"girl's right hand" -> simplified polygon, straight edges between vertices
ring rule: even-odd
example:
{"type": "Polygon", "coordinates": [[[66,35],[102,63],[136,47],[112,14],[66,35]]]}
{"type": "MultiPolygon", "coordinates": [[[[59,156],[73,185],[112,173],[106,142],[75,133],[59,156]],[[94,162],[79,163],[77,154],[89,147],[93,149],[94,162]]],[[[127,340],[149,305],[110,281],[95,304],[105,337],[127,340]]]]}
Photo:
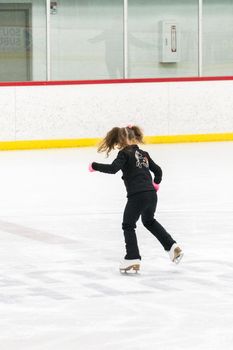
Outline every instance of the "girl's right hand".
{"type": "Polygon", "coordinates": [[[92,167],[92,163],[90,163],[88,167],[89,172],[94,172],[95,171],[92,167]]]}

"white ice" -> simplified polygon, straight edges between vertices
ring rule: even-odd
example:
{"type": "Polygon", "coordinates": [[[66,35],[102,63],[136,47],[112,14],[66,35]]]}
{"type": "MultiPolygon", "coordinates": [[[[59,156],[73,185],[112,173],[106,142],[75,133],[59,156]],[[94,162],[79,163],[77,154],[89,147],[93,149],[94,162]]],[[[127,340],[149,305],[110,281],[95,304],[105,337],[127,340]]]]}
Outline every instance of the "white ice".
{"type": "Polygon", "coordinates": [[[88,163],[92,161],[110,162],[116,154],[107,159],[93,148],[79,149],[4,152],[0,152],[0,350],[196,350],[233,350],[233,142],[221,143],[207,143],[145,146],[154,160],[163,168],[164,176],[160,189],[157,218],[183,248],[185,255],[180,265],[173,265],[159,243],[139,222],[137,232],[143,262],[140,275],[121,275],[118,270],[119,262],[124,255],[123,235],[121,229],[122,215],[126,199],[125,191],[120,173],[113,175],[87,172],[88,163]]]}

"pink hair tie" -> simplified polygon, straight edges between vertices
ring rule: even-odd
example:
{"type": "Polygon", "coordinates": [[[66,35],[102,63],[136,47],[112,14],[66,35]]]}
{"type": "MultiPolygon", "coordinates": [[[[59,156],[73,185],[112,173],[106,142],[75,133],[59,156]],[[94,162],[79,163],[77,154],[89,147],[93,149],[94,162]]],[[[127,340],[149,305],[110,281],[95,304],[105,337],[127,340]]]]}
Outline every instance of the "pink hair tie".
{"type": "Polygon", "coordinates": [[[132,127],[132,125],[130,124],[126,126],[131,129],[132,127]]]}

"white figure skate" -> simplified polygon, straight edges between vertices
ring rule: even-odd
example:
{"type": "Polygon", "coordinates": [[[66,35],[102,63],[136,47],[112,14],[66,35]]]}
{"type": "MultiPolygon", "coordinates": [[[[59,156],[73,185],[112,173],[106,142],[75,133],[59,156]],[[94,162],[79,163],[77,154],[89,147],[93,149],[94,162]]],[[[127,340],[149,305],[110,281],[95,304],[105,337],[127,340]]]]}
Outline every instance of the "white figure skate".
{"type": "Polygon", "coordinates": [[[174,243],[171,248],[169,252],[168,251],[169,255],[169,256],[172,262],[175,262],[173,263],[178,264],[182,258],[184,254],[179,246],[175,243],[174,243]]]}
{"type": "Polygon", "coordinates": [[[133,272],[137,273],[140,269],[140,259],[136,259],[130,260],[124,259],[121,263],[119,268],[121,273],[133,272]]]}

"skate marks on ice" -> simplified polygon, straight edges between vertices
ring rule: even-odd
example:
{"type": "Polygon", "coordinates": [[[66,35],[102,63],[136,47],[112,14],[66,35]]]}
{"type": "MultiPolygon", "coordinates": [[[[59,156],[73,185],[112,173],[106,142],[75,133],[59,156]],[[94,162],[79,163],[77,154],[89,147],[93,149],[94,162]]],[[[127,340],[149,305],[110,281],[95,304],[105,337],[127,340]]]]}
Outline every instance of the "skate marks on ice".
{"type": "Polygon", "coordinates": [[[193,260],[187,261],[186,265],[188,270],[192,271],[192,276],[188,278],[188,281],[195,283],[196,285],[203,286],[203,288],[214,288],[215,291],[222,292],[233,295],[233,287],[232,283],[233,279],[233,262],[222,260],[217,257],[214,259],[193,260]]]}
{"type": "Polygon", "coordinates": [[[32,240],[42,242],[49,244],[77,244],[77,240],[74,240],[66,237],[53,234],[41,230],[10,222],[8,222],[0,220],[0,231],[6,232],[12,234],[32,240]]]}
{"type": "MultiPolygon", "coordinates": [[[[179,268],[172,266],[158,269],[144,270],[139,274],[120,275],[118,271],[113,266],[107,269],[97,264],[98,272],[92,272],[76,270],[69,269],[63,270],[63,278],[60,272],[60,278],[48,285],[45,279],[40,278],[46,273],[33,273],[40,279],[37,281],[50,288],[51,293],[46,292],[45,297],[53,298],[52,292],[58,291],[63,292],[65,298],[71,298],[75,299],[84,298],[118,297],[134,295],[156,294],[165,293],[164,295],[174,294],[176,292],[181,294],[187,290],[192,290],[192,292],[202,293],[207,295],[212,293],[222,295],[232,295],[232,280],[231,276],[233,272],[233,268],[228,265],[224,266],[224,262],[220,261],[216,264],[222,268],[219,271],[214,262],[208,261],[197,262],[187,262],[187,265],[179,268]],[[76,295],[69,292],[68,283],[71,287],[72,283],[75,290],[79,292],[76,295]],[[206,267],[202,272],[200,267],[198,273],[194,268],[198,263],[206,267]]],[[[59,276],[59,271],[50,271],[46,275],[52,279],[52,275],[59,276]]],[[[91,270],[91,265],[86,268],[91,270]]]]}
{"type": "MultiPolygon", "coordinates": [[[[168,294],[172,292],[182,292],[188,289],[199,292],[208,293],[213,291],[232,295],[233,262],[224,260],[218,256],[214,260],[210,254],[209,259],[202,258],[204,254],[189,257],[188,251],[179,265],[174,265],[163,252],[159,251],[159,257],[142,259],[142,266],[140,272],[136,274],[120,274],[118,269],[119,257],[115,248],[102,246],[99,254],[99,247],[104,243],[100,240],[91,242],[97,249],[88,248],[88,241],[79,234],[70,238],[46,232],[42,230],[30,228],[24,225],[0,221],[0,229],[5,232],[13,234],[23,239],[21,243],[24,247],[26,238],[28,242],[25,248],[27,256],[22,249],[21,263],[9,270],[2,268],[0,275],[0,291],[4,291],[0,296],[0,302],[13,303],[22,302],[27,298],[42,298],[50,300],[76,300],[81,298],[118,297],[129,295],[150,294],[162,292],[168,294]],[[40,254],[35,262],[34,254],[40,254]],[[88,264],[85,263],[87,254],[89,255],[88,264]],[[51,252],[51,245],[55,246],[51,252]]],[[[115,234],[108,239],[115,244],[115,234]]],[[[20,251],[20,241],[17,242],[17,247],[20,251]]]]}
{"type": "Polygon", "coordinates": [[[92,298],[117,297],[137,295],[158,295],[162,292],[164,296],[176,293],[180,294],[188,290],[199,293],[208,294],[232,295],[233,265],[230,261],[207,259],[189,259],[187,255],[178,266],[170,262],[167,256],[142,260],[142,270],[136,274],[120,274],[118,267],[118,256],[107,258],[95,255],[90,258],[88,264],[84,264],[84,260],[81,255],[79,259],[69,258],[70,254],[79,256],[79,251],[65,249],[59,259],[60,248],[51,256],[50,252],[41,247],[44,253],[49,255],[44,258],[38,250],[40,246],[36,245],[38,257],[34,257],[35,250],[27,247],[27,256],[21,251],[19,264],[2,266],[0,274],[0,303],[23,303],[29,300],[46,300],[50,301],[63,300],[76,300],[92,298]]]}
{"type": "MultiPolygon", "coordinates": [[[[217,294],[221,295],[223,294],[231,296],[233,295],[232,283],[233,279],[233,263],[221,260],[207,260],[191,261],[186,257],[179,266],[174,266],[166,263],[165,259],[161,258],[154,262],[152,267],[150,262],[146,262],[140,274],[138,274],[137,282],[141,285],[148,288],[148,291],[156,293],[156,292],[163,291],[167,294],[177,292],[183,293],[187,290],[191,290],[194,292],[206,294],[217,294]]],[[[130,277],[129,273],[126,277],[130,277]]]]}
{"type": "MultiPolygon", "coordinates": [[[[109,349],[116,350],[120,347],[125,350],[142,350],[155,347],[160,349],[219,350],[218,345],[222,342],[224,350],[230,350],[230,323],[232,319],[229,310],[233,304],[227,305],[227,290],[218,293],[216,287],[219,282],[217,278],[219,270],[216,266],[224,266],[225,272],[232,273],[232,265],[219,259],[217,264],[211,260],[183,260],[183,265],[175,266],[164,258],[150,259],[145,259],[141,273],[137,275],[120,276],[113,258],[107,259],[108,263],[112,260],[108,267],[99,259],[96,264],[96,271],[91,271],[92,262],[86,266],[80,265],[80,261],[67,258],[48,263],[47,269],[39,270],[37,265],[24,266],[28,273],[22,275],[23,285],[11,283],[9,287],[6,280],[2,286],[1,293],[4,288],[6,295],[10,290],[15,293],[8,300],[8,304],[13,304],[14,310],[25,308],[24,315],[24,322],[20,327],[24,350],[32,348],[36,350],[68,349],[73,350],[80,346],[89,350],[99,350],[99,344],[103,350],[109,349]],[[215,332],[219,338],[213,342],[209,336],[210,332],[215,332]],[[209,278],[209,287],[202,283],[208,274],[212,274],[209,278]],[[51,344],[49,336],[56,333],[55,339],[51,344]],[[33,314],[37,309],[37,317],[33,314]],[[171,337],[167,337],[168,330],[171,337]],[[216,273],[210,273],[215,269],[216,273]],[[30,287],[27,291],[24,287],[30,287]],[[211,327],[208,325],[211,319],[211,327]]],[[[13,316],[12,311],[8,310],[8,318],[12,314],[11,324],[15,327],[20,317],[17,313],[13,316]]],[[[14,340],[20,332],[11,328],[12,332],[7,338],[14,340]]],[[[7,327],[3,326],[2,335],[8,335],[7,327]]],[[[17,349],[16,345],[7,349],[17,349]]],[[[17,272],[20,273],[20,267],[17,272]]]]}

